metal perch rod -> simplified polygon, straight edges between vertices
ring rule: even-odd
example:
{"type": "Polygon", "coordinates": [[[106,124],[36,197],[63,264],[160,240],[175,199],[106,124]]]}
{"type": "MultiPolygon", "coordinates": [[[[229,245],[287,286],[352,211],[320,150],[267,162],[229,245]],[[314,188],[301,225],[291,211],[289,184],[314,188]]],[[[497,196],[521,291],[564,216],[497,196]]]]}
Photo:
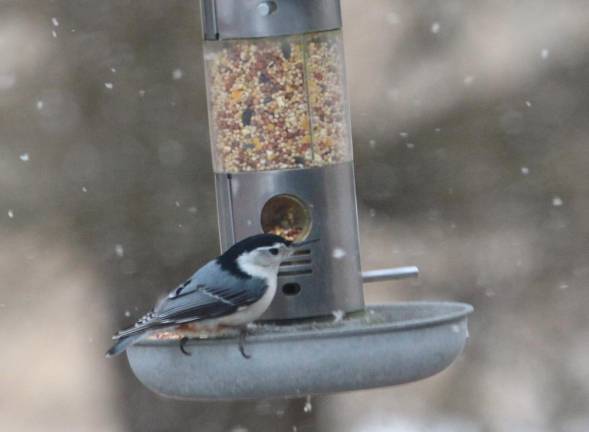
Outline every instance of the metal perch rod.
{"type": "Polygon", "coordinates": [[[394,268],[380,269],[362,272],[362,279],[364,283],[376,282],[388,280],[404,279],[406,278],[417,277],[419,274],[419,269],[415,266],[406,266],[404,267],[398,267],[394,268]]]}

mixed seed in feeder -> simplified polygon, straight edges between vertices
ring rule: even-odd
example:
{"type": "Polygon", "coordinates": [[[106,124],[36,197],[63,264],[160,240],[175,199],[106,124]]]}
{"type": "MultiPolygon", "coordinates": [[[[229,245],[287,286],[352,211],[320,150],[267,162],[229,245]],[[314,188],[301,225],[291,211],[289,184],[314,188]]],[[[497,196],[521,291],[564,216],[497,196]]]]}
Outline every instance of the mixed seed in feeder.
{"type": "Polygon", "coordinates": [[[342,162],[351,159],[349,148],[350,135],[345,100],[345,86],[340,32],[326,32],[297,36],[225,41],[209,48],[206,57],[208,79],[211,83],[209,94],[211,125],[217,171],[236,172],[311,167],[342,162]]]}

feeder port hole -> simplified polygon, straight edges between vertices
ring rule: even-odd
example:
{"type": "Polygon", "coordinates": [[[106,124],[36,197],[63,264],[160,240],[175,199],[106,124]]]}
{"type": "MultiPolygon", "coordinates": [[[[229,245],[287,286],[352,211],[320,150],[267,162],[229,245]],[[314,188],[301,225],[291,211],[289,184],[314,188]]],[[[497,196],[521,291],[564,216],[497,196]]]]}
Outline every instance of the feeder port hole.
{"type": "Polygon", "coordinates": [[[261,226],[264,233],[275,234],[280,236],[290,241],[301,241],[307,238],[311,230],[312,225],[311,214],[308,207],[301,199],[292,195],[282,194],[270,198],[264,205],[261,212],[261,226]]]}

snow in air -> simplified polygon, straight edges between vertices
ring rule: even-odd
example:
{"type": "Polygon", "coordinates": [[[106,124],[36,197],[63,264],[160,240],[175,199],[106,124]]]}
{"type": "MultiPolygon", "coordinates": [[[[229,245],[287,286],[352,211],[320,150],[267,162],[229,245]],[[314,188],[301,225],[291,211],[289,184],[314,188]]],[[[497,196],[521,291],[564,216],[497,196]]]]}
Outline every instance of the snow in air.
{"type": "Polygon", "coordinates": [[[178,80],[182,79],[183,75],[184,74],[182,70],[178,68],[174,70],[172,75],[174,80],[178,80]]]}
{"type": "Polygon", "coordinates": [[[388,24],[395,25],[399,24],[400,22],[400,17],[394,12],[389,12],[386,16],[386,20],[388,24]]]}
{"type": "Polygon", "coordinates": [[[438,34],[440,30],[440,23],[438,22],[434,22],[431,27],[431,32],[434,34],[438,34]]]}
{"type": "Polygon", "coordinates": [[[549,56],[550,55],[550,51],[548,49],[544,48],[545,49],[542,49],[540,54],[542,59],[546,60],[549,56]]]}
{"type": "Polygon", "coordinates": [[[9,209],[7,213],[9,218],[11,219],[14,218],[14,213],[12,209],[9,209]]]}
{"type": "Polygon", "coordinates": [[[468,75],[464,78],[463,83],[464,81],[464,85],[469,86],[474,82],[474,76],[470,75],[468,75]]]}
{"type": "Polygon", "coordinates": [[[126,317],[130,317],[131,315],[130,311],[129,310],[125,310],[124,315],[126,317]]]}
{"type": "Polygon", "coordinates": [[[557,196],[554,196],[552,200],[552,205],[556,207],[559,207],[563,205],[563,201],[561,197],[557,196]]]}
{"type": "Polygon", "coordinates": [[[28,153],[24,153],[19,156],[19,157],[21,161],[25,161],[25,162],[30,160],[29,154],[28,153]]]}
{"type": "Polygon", "coordinates": [[[88,190],[84,185],[82,188],[82,190],[85,194],[88,190]]]}
{"type": "Polygon", "coordinates": [[[369,215],[371,218],[375,217],[377,212],[376,211],[374,208],[370,208],[369,211],[369,215]]]}
{"type": "Polygon", "coordinates": [[[340,259],[347,255],[346,254],[345,250],[344,250],[340,248],[335,248],[332,254],[333,258],[338,259],[340,259]]]}
{"type": "Polygon", "coordinates": [[[118,257],[123,257],[124,255],[124,249],[122,245],[120,244],[116,244],[115,247],[115,252],[118,257]]]}
{"type": "Polygon", "coordinates": [[[527,107],[531,107],[532,105],[531,101],[527,100],[526,99],[525,104],[527,107]]]}
{"type": "Polygon", "coordinates": [[[38,100],[36,103],[36,107],[38,110],[42,110],[44,106],[44,102],[42,100],[38,100]]]}
{"type": "Polygon", "coordinates": [[[305,413],[309,413],[313,411],[312,410],[311,396],[307,396],[306,399],[305,404],[303,408],[303,410],[305,413]]]}
{"type": "Polygon", "coordinates": [[[522,166],[520,170],[523,175],[528,175],[530,171],[528,167],[524,166],[522,166]]]}
{"type": "Polygon", "coordinates": [[[374,139],[370,139],[372,140],[369,140],[369,146],[372,150],[373,149],[376,147],[376,141],[374,139]]]}
{"type": "Polygon", "coordinates": [[[145,95],[146,91],[142,89],[138,91],[138,93],[140,97],[143,97],[145,95]]]}
{"type": "Polygon", "coordinates": [[[198,213],[197,212],[197,208],[196,206],[192,206],[188,208],[188,212],[192,214],[198,213]]]}
{"type": "Polygon", "coordinates": [[[409,135],[409,133],[407,132],[400,132],[399,135],[403,138],[407,138],[409,135]]]}
{"type": "Polygon", "coordinates": [[[56,17],[52,17],[51,21],[52,21],[53,26],[58,27],[59,27],[59,22],[57,18],[56,17]]]}
{"type": "Polygon", "coordinates": [[[415,144],[410,142],[408,142],[407,144],[406,142],[406,147],[409,149],[411,149],[415,148],[415,144]]]}
{"type": "Polygon", "coordinates": [[[111,82],[105,82],[104,85],[106,88],[110,90],[113,89],[113,83],[111,82]]]}
{"type": "Polygon", "coordinates": [[[116,68],[112,67],[110,69],[112,73],[116,73],[117,72],[116,68]]]}
{"type": "Polygon", "coordinates": [[[57,32],[54,30],[52,30],[52,34],[53,38],[57,38],[57,32]]]}
{"type": "Polygon", "coordinates": [[[561,283],[559,286],[559,289],[564,290],[568,289],[569,287],[569,285],[565,283],[561,283]]]}
{"type": "Polygon", "coordinates": [[[178,201],[175,201],[175,203],[176,207],[180,207],[181,205],[182,204],[178,201]]]}

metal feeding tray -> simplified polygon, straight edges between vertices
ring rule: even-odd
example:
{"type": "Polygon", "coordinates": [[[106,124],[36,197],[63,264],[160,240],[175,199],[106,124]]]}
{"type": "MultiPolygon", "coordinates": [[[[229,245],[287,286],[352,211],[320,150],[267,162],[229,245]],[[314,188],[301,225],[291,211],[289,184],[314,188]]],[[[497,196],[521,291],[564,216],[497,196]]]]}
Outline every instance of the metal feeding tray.
{"type": "Polygon", "coordinates": [[[246,343],[246,349],[252,358],[246,359],[239,353],[237,335],[211,339],[191,339],[185,346],[193,354],[189,357],[180,351],[178,341],[147,339],[128,349],[128,359],[131,367],[140,381],[153,391],[169,397],[197,400],[229,400],[303,396],[403,384],[429,377],[448,367],[462,351],[468,338],[467,317],[473,310],[472,306],[460,303],[440,302],[411,302],[388,305],[367,306],[365,311],[349,314],[343,319],[336,314],[330,319],[316,320],[308,319],[286,324],[263,323],[252,329],[246,343]]]}

